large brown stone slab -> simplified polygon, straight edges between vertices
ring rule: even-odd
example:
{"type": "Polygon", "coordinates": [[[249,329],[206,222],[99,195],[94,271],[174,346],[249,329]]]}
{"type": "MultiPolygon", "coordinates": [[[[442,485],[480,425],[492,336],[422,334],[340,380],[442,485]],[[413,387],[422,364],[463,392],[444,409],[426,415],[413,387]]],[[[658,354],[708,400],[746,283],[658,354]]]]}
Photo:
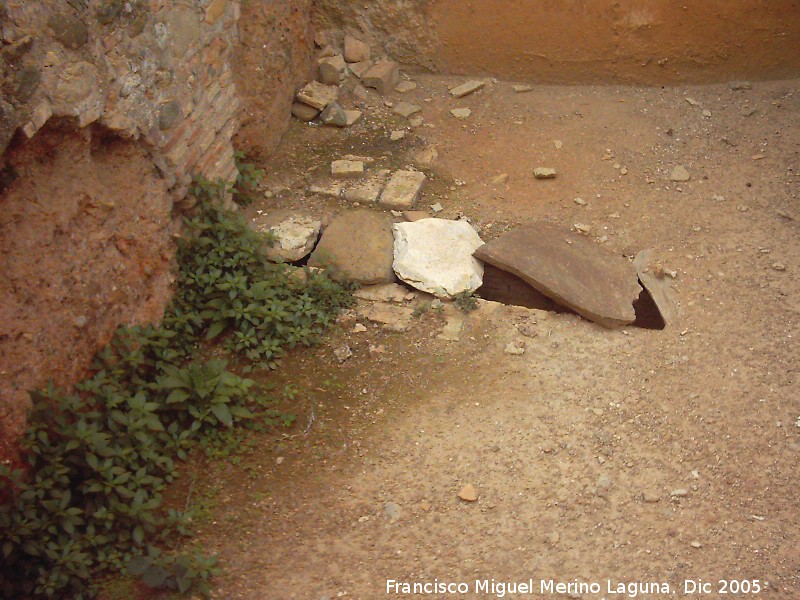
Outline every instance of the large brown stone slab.
{"type": "Polygon", "coordinates": [[[478,249],[474,254],[476,258],[517,275],[545,295],[592,321],[609,328],[633,323],[636,317],[633,305],[642,291],[633,265],[624,258],[612,254],[590,239],[547,223],[539,222],[521,226],[478,249]]]}
{"type": "MultiPolygon", "coordinates": [[[[540,292],[518,276],[487,263],[484,267],[483,284],[476,292],[481,298],[504,304],[541,310],[556,311],[558,306],[553,300],[540,292]]],[[[564,307],[562,311],[568,310],[564,307]]]]}
{"type": "Polygon", "coordinates": [[[386,283],[396,281],[393,269],[393,247],[392,220],[387,214],[366,210],[356,210],[338,214],[324,231],[319,243],[309,259],[309,266],[329,268],[335,277],[365,284],[386,283]]]}

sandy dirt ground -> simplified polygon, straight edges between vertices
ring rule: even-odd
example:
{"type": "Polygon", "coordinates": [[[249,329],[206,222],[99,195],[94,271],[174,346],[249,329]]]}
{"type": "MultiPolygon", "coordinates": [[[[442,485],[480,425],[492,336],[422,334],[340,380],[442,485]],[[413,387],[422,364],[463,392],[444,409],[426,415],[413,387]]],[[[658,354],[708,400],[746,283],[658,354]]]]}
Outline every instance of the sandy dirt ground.
{"type": "Polygon", "coordinates": [[[344,152],[375,157],[374,168],[419,165],[432,177],[419,204],[442,203],[446,219],[466,214],[487,241],[514,224],[543,219],[569,228],[578,223],[591,226],[589,235],[620,255],[651,247],[663,268],[674,271],[680,322],[660,331],[632,327],[609,332],[576,316],[487,303],[467,315],[458,342],[438,338],[445,317],[428,310],[408,333],[388,333],[368,324],[367,332],[353,333],[354,320],[343,323],[320,348],[289,357],[279,377],[297,385],[297,423],[288,433],[264,439],[242,468],[224,462],[210,468],[204,493],[213,498],[213,514],[195,543],[219,553],[226,573],[215,580],[215,598],[267,599],[492,598],[502,594],[476,590],[476,581],[533,585],[530,593],[506,594],[513,598],[725,598],[720,580],[734,580],[728,591],[762,590],[736,597],[800,598],[800,511],[797,486],[800,437],[798,378],[800,219],[798,171],[800,92],[797,81],[754,83],[752,89],[734,90],[725,85],[683,88],[543,87],[517,94],[509,81],[491,82],[477,94],[455,101],[446,92],[458,79],[419,76],[417,90],[387,99],[420,104],[425,124],[412,129],[376,96],[371,96],[362,123],[345,131],[293,123],[280,149],[266,165],[268,195],[249,210],[294,205],[327,214],[348,208],[346,201],[308,194],[307,185],[323,181],[331,160],[344,152]],[[419,594],[387,593],[387,580],[410,583],[464,583],[468,592],[419,594]],[[550,591],[540,582],[598,584],[599,591],[550,591]],[[558,169],[555,181],[535,181],[531,171],[540,165],[558,169]],[[414,161],[419,152],[435,146],[439,156],[430,167],[414,161]],[[688,183],[669,182],[669,173],[680,164],[692,174],[688,183]],[[685,593],[685,580],[708,582],[707,594],[685,593]],[[332,350],[348,343],[355,355],[340,365],[332,350]],[[458,493],[469,483],[477,490],[477,502],[461,501],[458,493]],[[616,587],[658,582],[658,594],[616,587]],[[458,106],[474,112],[463,122],[449,115],[458,106]],[[390,143],[389,130],[406,128],[406,138],[390,143]],[[522,356],[505,353],[509,341],[526,348],[522,356]],[[489,184],[505,172],[507,183],[489,184]]]}

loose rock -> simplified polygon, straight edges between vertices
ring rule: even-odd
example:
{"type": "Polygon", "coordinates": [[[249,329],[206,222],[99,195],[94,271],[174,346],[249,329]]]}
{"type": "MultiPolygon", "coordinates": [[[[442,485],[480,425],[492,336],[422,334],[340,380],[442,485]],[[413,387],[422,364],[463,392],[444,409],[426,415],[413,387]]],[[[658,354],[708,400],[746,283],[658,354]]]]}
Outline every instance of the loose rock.
{"type": "Polygon", "coordinates": [[[475,502],[478,498],[478,494],[476,489],[472,484],[468,484],[463,487],[459,493],[459,498],[465,501],[470,502],[475,502]]]}
{"type": "Polygon", "coordinates": [[[402,81],[396,86],[395,91],[399,93],[406,93],[412,91],[417,88],[417,84],[412,81],[402,81]]]}
{"type": "Polygon", "coordinates": [[[380,284],[363,287],[353,292],[354,296],[359,299],[378,302],[392,302],[401,303],[405,301],[405,297],[409,293],[407,288],[395,283],[380,284]]]}
{"type": "Polygon", "coordinates": [[[348,160],[336,160],[331,163],[331,174],[337,178],[352,178],[361,176],[364,172],[364,164],[362,161],[348,160]]]}
{"type": "Polygon", "coordinates": [[[516,342],[509,342],[506,346],[504,350],[505,353],[511,355],[519,356],[524,354],[526,349],[525,346],[516,342]]]}
{"type": "Polygon", "coordinates": [[[477,91],[485,87],[485,81],[473,80],[464,83],[449,90],[450,95],[456,98],[461,98],[477,91]]]}
{"type": "Polygon", "coordinates": [[[370,58],[370,49],[368,44],[349,35],[345,35],[344,42],[344,59],[350,63],[357,63],[371,59],[370,58]]]}
{"type": "Polygon", "coordinates": [[[321,111],[304,103],[298,102],[294,102],[292,105],[291,112],[293,116],[302,121],[309,122],[320,116],[321,111]]]}
{"type": "Polygon", "coordinates": [[[308,214],[297,211],[282,209],[258,217],[253,221],[256,229],[264,233],[271,233],[274,241],[272,246],[264,249],[269,260],[276,262],[295,262],[301,260],[310,254],[319,236],[322,222],[308,214]]]}
{"type": "Polygon", "coordinates": [[[534,168],[534,177],[537,179],[552,179],[556,178],[557,174],[556,170],[553,168],[542,167],[534,168]]]}
{"type": "Polygon", "coordinates": [[[401,101],[394,107],[393,112],[398,115],[406,118],[411,116],[415,114],[422,109],[418,106],[409,102],[401,101]]]}
{"type": "Polygon", "coordinates": [[[495,186],[500,185],[506,184],[509,180],[509,176],[506,172],[502,174],[498,175],[492,179],[490,183],[495,186]]]}
{"type": "Polygon", "coordinates": [[[362,80],[363,84],[368,87],[374,88],[382,95],[386,95],[395,89],[400,81],[399,65],[392,61],[384,60],[377,63],[372,67],[363,75],[362,80]]]}
{"type": "Polygon", "coordinates": [[[309,83],[297,93],[297,100],[302,103],[306,104],[321,111],[325,109],[329,104],[336,101],[338,97],[338,87],[327,85],[314,81],[309,83]]]}
{"type": "Polygon", "coordinates": [[[691,177],[687,169],[683,165],[679,165],[674,167],[669,177],[670,181],[677,182],[684,182],[689,181],[691,177]]]}
{"type": "Polygon", "coordinates": [[[513,90],[517,93],[522,93],[529,92],[533,90],[533,86],[525,84],[515,84],[517,85],[513,85],[513,90]]]}
{"type": "Polygon", "coordinates": [[[430,146],[421,151],[415,155],[415,161],[421,164],[429,165],[434,163],[438,157],[438,152],[436,148],[432,146],[430,146]]]}
{"type": "Polygon", "coordinates": [[[340,363],[345,361],[354,355],[353,354],[351,349],[348,345],[344,345],[339,347],[334,350],[334,355],[340,363]]]}
{"type": "Polygon", "coordinates": [[[349,68],[350,72],[354,74],[357,78],[362,79],[364,74],[372,67],[373,63],[368,60],[360,62],[351,64],[350,63],[349,68]]]}
{"type": "Polygon", "coordinates": [[[346,122],[345,126],[349,127],[355,124],[361,119],[362,115],[362,111],[356,110],[345,110],[346,122]]]}
{"type": "Polygon", "coordinates": [[[336,102],[332,102],[323,110],[320,116],[320,120],[327,125],[339,127],[343,127],[347,126],[348,120],[348,116],[345,110],[336,102]]]}
{"type": "Polygon", "coordinates": [[[465,292],[472,293],[482,285],[483,266],[471,255],[482,243],[477,233],[468,222],[429,218],[413,222],[401,223],[393,225],[394,237],[394,259],[393,268],[401,280],[418,289],[443,298],[452,297],[465,292]]]}
{"type": "Polygon", "coordinates": [[[471,109],[467,108],[457,108],[450,111],[451,115],[456,118],[462,120],[468,118],[472,113],[471,109]]]}
{"type": "Polygon", "coordinates": [[[338,85],[345,75],[347,67],[343,55],[335,55],[335,56],[319,59],[318,63],[319,73],[319,81],[327,85],[338,85]]]}
{"type": "Polygon", "coordinates": [[[351,202],[359,202],[365,204],[372,204],[376,203],[385,185],[385,176],[378,174],[364,181],[355,183],[349,186],[344,189],[344,197],[351,202]]]}

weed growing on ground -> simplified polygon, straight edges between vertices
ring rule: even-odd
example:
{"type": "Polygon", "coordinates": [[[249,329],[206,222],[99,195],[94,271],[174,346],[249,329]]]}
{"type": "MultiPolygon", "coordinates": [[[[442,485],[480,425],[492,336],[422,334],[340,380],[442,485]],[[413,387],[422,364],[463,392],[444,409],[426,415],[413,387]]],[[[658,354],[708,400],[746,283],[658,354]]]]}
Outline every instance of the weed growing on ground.
{"type": "MultiPolygon", "coordinates": [[[[122,328],[96,358],[92,374],[69,394],[51,386],[32,394],[32,407],[23,446],[26,471],[0,466],[0,595],[9,598],[91,598],[94,594],[92,580],[103,571],[129,572],[149,586],[209,595],[208,579],[216,572],[216,558],[161,551],[166,541],[190,534],[189,514],[162,508],[163,491],[177,477],[176,460],[186,460],[188,451],[199,443],[211,457],[227,455],[238,439],[235,426],[245,424],[255,428],[291,423],[292,417],[273,410],[254,382],[228,370],[225,360],[198,361],[195,357],[202,340],[222,339],[226,348],[246,358],[250,368],[274,367],[284,348],[315,343],[340,309],[353,301],[346,289],[321,274],[309,274],[306,283],[291,275],[291,267],[270,264],[263,254],[265,239],[249,229],[241,216],[218,207],[232,186],[197,179],[191,189],[199,205],[187,223],[188,235],[179,248],[180,269],[176,294],[161,326],[122,328]]],[[[244,170],[245,183],[255,171],[244,170]]]]}

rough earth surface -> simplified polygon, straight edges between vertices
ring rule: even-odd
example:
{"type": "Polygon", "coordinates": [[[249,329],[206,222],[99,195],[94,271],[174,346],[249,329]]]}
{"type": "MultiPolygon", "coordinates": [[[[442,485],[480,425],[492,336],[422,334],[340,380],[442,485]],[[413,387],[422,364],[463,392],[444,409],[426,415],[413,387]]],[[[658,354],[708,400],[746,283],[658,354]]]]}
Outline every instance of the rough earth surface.
{"type": "MultiPolygon", "coordinates": [[[[442,218],[469,217],[486,242],[522,223],[543,219],[566,229],[581,223],[586,235],[627,258],[652,247],[651,269],[676,275],[672,283],[681,318],[660,331],[629,327],[608,332],[575,315],[488,304],[455,320],[423,298],[395,304],[416,313],[407,332],[395,333],[356,315],[348,315],[322,348],[288,358],[276,377],[295,383],[302,392],[285,408],[299,415],[294,429],[256,440],[257,448],[238,469],[226,461],[200,467],[192,498],[210,508],[195,544],[219,553],[226,573],[215,580],[216,598],[374,599],[386,595],[386,581],[528,581],[595,581],[668,583],[672,591],[657,598],[680,598],[684,579],[704,579],[717,594],[720,579],[760,580],[762,598],[789,599],[799,595],[800,549],[796,484],[800,442],[797,372],[800,308],[797,114],[800,109],[799,82],[753,83],[751,90],[732,90],[725,84],[684,88],[590,87],[539,87],[517,94],[513,81],[498,81],[459,101],[447,92],[464,79],[416,76],[417,88],[401,97],[422,107],[423,126],[410,127],[371,91],[361,123],[342,131],[293,122],[280,149],[267,164],[266,195],[253,209],[302,206],[324,217],[352,207],[342,196],[308,191],[328,178],[331,160],[350,154],[375,158],[370,169],[418,166],[430,176],[418,206],[442,205],[442,218]],[[551,164],[560,174],[554,181],[534,181],[533,168],[551,164]],[[474,112],[466,122],[451,118],[449,110],[467,102],[474,112]],[[672,183],[668,176],[679,163],[692,173],[691,181],[672,183]],[[333,352],[345,344],[352,355],[340,363],[333,352]],[[395,143],[388,136],[400,126],[409,134],[395,143]]],[[[572,595],[589,600],[609,595],[572,595]]]]}
{"type": "Polygon", "coordinates": [[[140,146],[114,137],[93,136],[89,130],[77,132],[46,129],[8,160],[18,177],[7,187],[0,203],[0,271],[0,414],[0,457],[14,456],[14,445],[24,425],[29,392],[52,381],[59,386],[68,386],[84,375],[98,349],[105,345],[118,325],[158,322],[171,295],[174,248],[172,202],[164,180],[158,176],[147,153],[140,146]]]}

